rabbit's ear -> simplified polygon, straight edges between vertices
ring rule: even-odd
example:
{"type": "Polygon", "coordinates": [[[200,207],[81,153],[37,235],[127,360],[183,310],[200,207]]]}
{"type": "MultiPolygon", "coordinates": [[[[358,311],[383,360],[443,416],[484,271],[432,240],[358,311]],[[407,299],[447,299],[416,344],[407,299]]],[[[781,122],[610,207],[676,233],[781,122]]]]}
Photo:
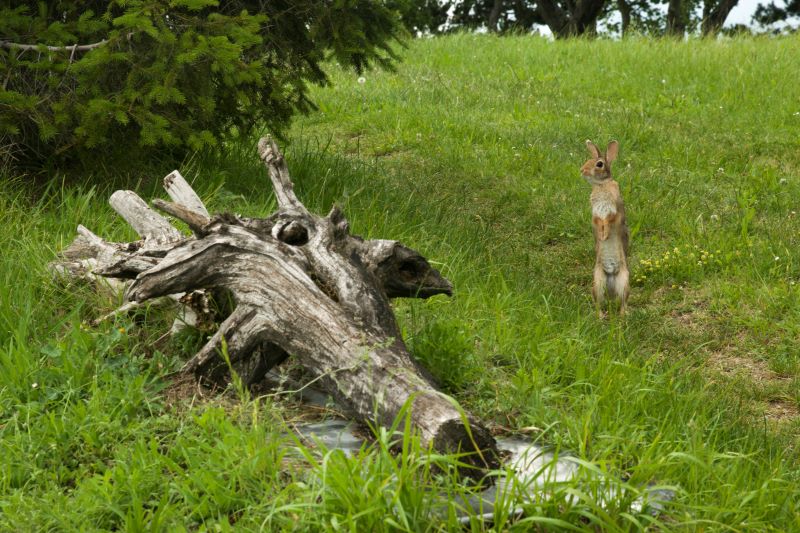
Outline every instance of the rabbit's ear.
{"type": "Polygon", "coordinates": [[[615,139],[608,144],[606,155],[606,159],[607,163],[610,163],[616,159],[618,154],[619,144],[615,139]]]}
{"type": "Polygon", "coordinates": [[[590,140],[586,140],[586,145],[590,152],[592,156],[592,157],[596,159],[601,157],[601,154],[597,146],[590,140]]]}

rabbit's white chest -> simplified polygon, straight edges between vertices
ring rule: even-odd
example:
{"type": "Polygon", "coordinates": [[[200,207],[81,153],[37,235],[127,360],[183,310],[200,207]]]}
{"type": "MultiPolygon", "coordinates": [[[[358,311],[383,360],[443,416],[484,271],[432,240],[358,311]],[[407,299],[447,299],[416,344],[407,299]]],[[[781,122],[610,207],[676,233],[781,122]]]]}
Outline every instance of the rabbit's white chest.
{"type": "Polygon", "coordinates": [[[617,213],[616,204],[611,198],[603,198],[596,201],[592,202],[592,215],[599,218],[603,219],[611,215],[613,215],[617,213]]]}

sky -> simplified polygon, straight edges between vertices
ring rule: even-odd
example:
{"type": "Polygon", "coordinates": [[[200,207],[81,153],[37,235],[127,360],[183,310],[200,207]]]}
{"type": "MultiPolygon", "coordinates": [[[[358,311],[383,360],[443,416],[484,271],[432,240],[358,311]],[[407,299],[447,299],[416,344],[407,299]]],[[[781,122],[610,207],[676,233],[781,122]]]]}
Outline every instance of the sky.
{"type": "Polygon", "coordinates": [[[759,3],[769,3],[769,0],[739,0],[738,4],[730,13],[726,21],[726,26],[731,26],[737,24],[744,24],[749,25],[756,8],[759,3]]]}

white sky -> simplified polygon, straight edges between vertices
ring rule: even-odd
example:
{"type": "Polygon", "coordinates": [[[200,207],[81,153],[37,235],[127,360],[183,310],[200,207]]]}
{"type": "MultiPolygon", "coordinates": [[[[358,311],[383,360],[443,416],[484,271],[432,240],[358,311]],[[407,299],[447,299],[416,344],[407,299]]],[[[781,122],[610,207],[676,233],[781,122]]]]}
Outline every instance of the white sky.
{"type": "Polygon", "coordinates": [[[730,13],[726,21],[726,26],[730,26],[736,24],[744,24],[749,25],[756,8],[759,3],[769,4],[768,0],[743,0],[739,0],[738,4],[730,13]]]}

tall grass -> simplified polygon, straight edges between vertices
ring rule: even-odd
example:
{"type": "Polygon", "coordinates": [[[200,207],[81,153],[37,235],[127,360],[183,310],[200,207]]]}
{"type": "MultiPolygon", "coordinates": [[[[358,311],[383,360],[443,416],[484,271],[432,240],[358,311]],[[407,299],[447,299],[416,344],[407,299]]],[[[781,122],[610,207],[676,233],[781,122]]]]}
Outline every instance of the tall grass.
{"type": "MultiPolygon", "coordinates": [[[[340,203],[358,235],[399,239],[428,256],[456,286],[454,298],[396,302],[395,310],[410,349],[465,407],[497,427],[534,433],[532,437],[640,490],[651,482],[678,487],[677,498],[659,518],[630,512],[625,497],[600,506],[583,483],[551,488],[551,499],[527,507],[521,523],[512,512],[518,501],[501,505],[495,527],[628,530],[641,528],[731,530],[797,529],[800,492],[796,443],[798,432],[798,231],[800,100],[792,90],[800,81],[797,38],[685,42],[640,40],[549,42],[531,37],[460,36],[411,42],[398,73],[369,72],[363,85],[346,72],[335,72],[333,85],[314,94],[321,110],[294,123],[286,153],[299,197],[317,213],[340,203]],[[593,250],[588,218],[588,186],[578,176],[586,137],[602,144],[615,137],[623,148],[616,168],[633,233],[631,315],[624,321],[595,319],[589,295],[593,250]]],[[[458,502],[474,490],[441,473],[454,458],[428,457],[409,433],[377,433],[374,444],[350,459],[335,451],[308,448],[291,436],[295,407],[271,398],[176,398],[163,389],[192,346],[157,342],[169,319],[149,312],[91,329],[81,324],[116,305],[118,294],[54,282],[44,265],[70,241],[79,222],[110,240],[134,237],[104,203],[113,187],[98,179],[75,189],[56,179],[38,194],[8,179],[0,184],[0,376],[0,529],[18,530],[408,530],[458,529],[458,502]]],[[[264,215],[275,206],[250,138],[191,160],[183,170],[212,210],[264,215]]],[[[149,199],[156,187],[150,182],[131,185],[149,199]]],[[[471,530],[493,527],[472,517],[471,530]]]]}

